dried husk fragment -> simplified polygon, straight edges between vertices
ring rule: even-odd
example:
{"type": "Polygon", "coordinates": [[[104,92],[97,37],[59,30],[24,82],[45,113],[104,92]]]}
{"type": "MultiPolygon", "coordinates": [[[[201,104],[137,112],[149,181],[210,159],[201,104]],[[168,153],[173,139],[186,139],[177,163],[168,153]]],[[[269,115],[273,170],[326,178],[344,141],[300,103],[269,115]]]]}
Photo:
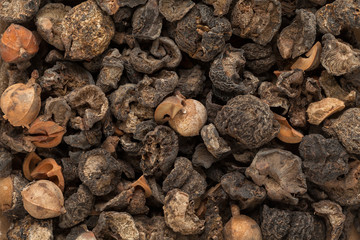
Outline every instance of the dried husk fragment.
{"type": "Polygon", "coordinates": [[[319,65],[320,63],[320,59],[322,47],[320,42],[316,42],[310,50],[306,53],[305,54],[306,57],[299,57],[293,64],[290,68],[293,69],[300,69],[304,71],[308,71],[316,69],[319,65]]]}
{"type": "Polygon", "coordinates": [[[34,180],[33,179],[31,175],[31,173],[39,162],[42,160],[35,152],[32,152],[28,153],[24,160],[22,168],[23,168],[23,173],[26,179],[27,179],[30,181],[34,180]]]}
{"type": "Polygon", "coordinates": [[[132,183],[131,186],[135,188],[138,187],[142,188],[143,189],[145,193],[145,197],[147,198],[151,196],[152,195],[152,191],[144,175],[142,175],[139,179],[132,183]]]}
{"type": "Polygon", "coordinates": [[[309,116],[308,122],[314,125],[318,125],[325,119],[331,115],[344,109],[346,107],[345,106],[344,102],[338,99],[334,98],[325,98],[317,102],[310,103],[310,104],[307,110],[308,118],[309,116]]]}
{"type": "Polygon", "coordinates": [[[61,170],[61,166],[57,164],[57,163],[53,158],[48,158],[43,160],[35,167],[31,173],[31,177],[34,179],[47,179],[53,182],[60,188],[62,192],[64,191],[65,183],[65,181],[61,170]]]}
{"type": "Polygon", "coordinates": [[[280,123],[280,130],[278,134],[277,133],[277,138],[286,143],[297,143],[301,142],[302,138],[303,138],[303,134],[299,132],[292,128],[286,119],[286,118],[274,113],[274,116],[276,120],[280,123]]]}
{"type": "Polygon", "coordinates": [[[39,219],[44,219],[57,217],[66,212],[64,206],[64,198],[62,193],[60,189],[57,185],[52,182],[48,180],[39,180],[31,183],[22,190],[21,194],[23,198],[23,204],[26,211],[33,217],[39,219]]]}
{"type": "Polygon", "coordinates": [[[181,94],[177,94],[174,96],[169,97],[164,100],[164,101],[160,103],[156,109],[154,114],[154,118],[157,123],[162,124],[166,122],[170,119],[174,118],[177,113],[184,108],[184,105],[185,99],[181,94]]]}

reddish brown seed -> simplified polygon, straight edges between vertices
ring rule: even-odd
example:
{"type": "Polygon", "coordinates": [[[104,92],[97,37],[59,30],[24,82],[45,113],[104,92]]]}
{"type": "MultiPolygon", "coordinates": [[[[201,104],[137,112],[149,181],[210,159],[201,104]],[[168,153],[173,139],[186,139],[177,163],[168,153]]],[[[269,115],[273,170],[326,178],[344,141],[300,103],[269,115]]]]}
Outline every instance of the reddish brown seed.
{"type": "Polygon", "coordinates": [[[61,170],[61,166],[57,164],[55,160],[51,158],[47,158],[47,159],[42,160],[31,173],[31,177],[34,179],[42,179],[49,180],[53,182],[60,188],[62,192],[64,191],[65,183],[63,175],[61,170]]]}
{"type": "Polygon", "coordinates": [[[6,62],[13,63],[17,63],[29,60],[38,52],[39,48],[39,42],[35,35],[31,31],[20,25],[15,24],[11,24],[6,30],[3,35],[0,41],[0,52],[2,59],[6,62]]]}

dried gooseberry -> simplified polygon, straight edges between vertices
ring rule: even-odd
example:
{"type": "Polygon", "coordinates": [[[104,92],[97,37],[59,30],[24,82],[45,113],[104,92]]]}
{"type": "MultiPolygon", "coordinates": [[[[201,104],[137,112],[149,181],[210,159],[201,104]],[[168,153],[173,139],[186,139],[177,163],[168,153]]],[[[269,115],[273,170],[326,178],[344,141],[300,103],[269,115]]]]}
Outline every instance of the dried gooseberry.
{"type": "Polygon", "coordinates": [[[8,177],[0,179],[0,212],[5,211],[11,208],[12,206],[12,200],[13,188],[13,184],[11,176],[8,176],[8,177]]]}
{"type": "Polygon", "coordinates": [[[12,126],[22,126],[28,128],[30,123],[33,122],[39,113],[41,105],[41,97],[40,99],[41,88],[35,81],[38,76],[38,72],[33,70],[32,76],[29,80],[27,84],[19,83],[10,86],[5,90],[1,96],[1,110],[5,113],[4,118],[8,120],[12,126]]]}
{"type": "Polygon", "coordinates": [[[33,217],[38,219],[42,219],[53,218],[65,213],[64,202],[64,198],[62,193],[60,189],[57,185],[52,182],[48,180],[39,180],[29,184],[23,189],[21,193],[23,200],[23,204],[26,211],[33,217]]]}
{"type": "Polygon", "coordinates": [[[240,215],[240,211],[238,206],[234,205],[231,206],[232,217],[226,224],[224,228],[224,236],[225,240],[235,240],[239,239],[244,240],[262,240],[262,237],[261,230],[257,223],[251,218],[245,215],[240,215]]]}
{"type": "Polygon", "coordinates": [[[205,124],[207,120],[207,112],[205,106],[200,102],[196,100],[192,99],[187,99],[184,103],[184,108],[180,111],[174,117],[169,120],[169,125],[178,133],[183,136],[194,136],[199,135],[200,130],[205,124]]]}
{"type": "Polygon", "coordinates": [[[13,63],[17,63],[26,61],[30,59],[38,52],[39,48],[39,41],[31,31],[20,25],[15,24],[11,24],[6,30],[3,35],[0,41],[0,48],[1,58],[6,62],[13,63]]]}

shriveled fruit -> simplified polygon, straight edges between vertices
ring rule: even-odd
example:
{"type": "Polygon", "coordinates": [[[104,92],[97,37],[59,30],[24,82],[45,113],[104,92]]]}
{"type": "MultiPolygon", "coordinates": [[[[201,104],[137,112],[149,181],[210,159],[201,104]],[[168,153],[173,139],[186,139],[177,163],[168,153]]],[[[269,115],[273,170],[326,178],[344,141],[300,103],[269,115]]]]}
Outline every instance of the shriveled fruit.
{"type": "Polygon", "coordinates": [[[38,219],[42,219],[53,218],[65,213],[64,202],[64,198],[62,193],[59,187],[54,183],[48,180],[39,180],[31,183],[23,189],[21,193],[23,200],[23,204],[26,211],[33,217],[38,219]]]}
{"type": "Polygon", "coordinates": [[[1,104],[1,110],[5,113],[4,118],[8,120],[12,126],[18,126],[29,127],[29,124],[34,121],[39,113],[41,105],[41,97],[40,99],[41,87],[34,81],[38,76],[38,72],[34,71],[31,78],[27,84],[19,83],[9,86],[3,93],[0,100],[1,104]]]}

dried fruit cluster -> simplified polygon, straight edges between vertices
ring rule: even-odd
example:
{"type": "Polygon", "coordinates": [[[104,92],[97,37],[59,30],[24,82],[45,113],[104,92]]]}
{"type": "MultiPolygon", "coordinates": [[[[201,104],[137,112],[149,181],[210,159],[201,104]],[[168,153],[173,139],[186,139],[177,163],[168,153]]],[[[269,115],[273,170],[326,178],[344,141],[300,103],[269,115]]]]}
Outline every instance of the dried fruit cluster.
{"type": "Polygon", "coordinates": [[[22,239],[124,239],[211,240],[259,239],[270,240],[303,239],[360,239],[360,97],[360,42],[359,19],[360,1],[354,0],[45,0],[0,0],[0,187],[0,238],[6,235],[9,240],[22,239]]]}

